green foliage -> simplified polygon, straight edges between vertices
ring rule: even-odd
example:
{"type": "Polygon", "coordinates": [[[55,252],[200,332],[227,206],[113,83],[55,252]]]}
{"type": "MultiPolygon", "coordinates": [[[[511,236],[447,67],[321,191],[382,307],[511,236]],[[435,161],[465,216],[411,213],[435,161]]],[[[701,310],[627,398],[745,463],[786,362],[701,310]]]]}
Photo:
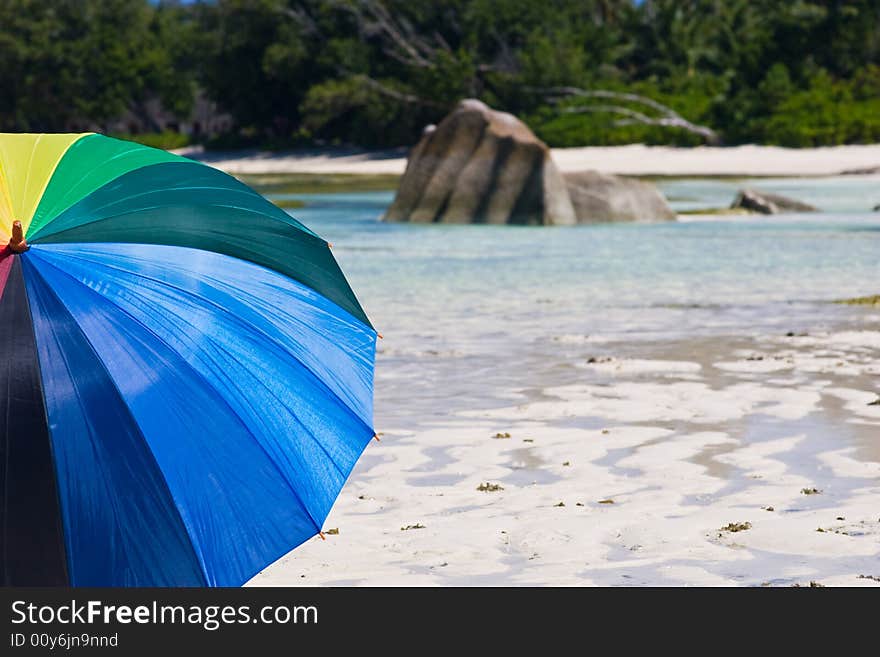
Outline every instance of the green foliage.
{"type": "Polygon", "coordinates": [[[852,82],[835,81],[823,70],[811,80],[808,88],[794,92],[783,100],[769,117],[756,128],[765,142],[794,147],[880,142],[880,95],[858,98],[852,82]]]}
{"type": "MultiPolygon", "coordinates": [[[[126,114],[147,120],[156,103],[185,123],[200,96],[212,101],[233,120],[230,133],[205,135],[207,144],[218,147],[258,146],[279,148],[314,143],[387,147],[414,143],[425,124],[438,122],[461,98],[474,97],[523,117],[542,139],[555,146],[641,142],[693,145],[704,139],[681,128],[638,123],[633,111],[657,118],[657,111],[635,102],[552,98],[547,88],[568,86],[639,94],[667,105],[689,121],[714,128],[726,143],[758,142],[794,146],[880,141],[880,0],[642,0],[444,0],[218,0],[190,3],[168,0],[4,0],[0,7],[0,130],[98,130],[126,114]]],[[[165,147],[179,146],[187,139],[154,126],[140,140],[165,147]]]]}
{"type": "Polygon", "coordinates": [[[143,0],[7,0],[0,4],[0,63],[0,128],[7,130],[46,130],[85,129],[117,117],[154,97],[161,97],[170,108],[183,110],[191,103],[193,89],[188,83],[188,75],[176,67],[171,49],[166,48],[169,24],[157,24],[155,10],[143,0]]]}
{"type": "MultiPolygon", "coordinates": [[[[412,121],[412,117],[408,115],[406,106],[385,95],[378,93],[355,78],[327,80],[310,88],[300,108],[303,114],[302,130],[305,137],[316,136],[332,143],[354,143],[369,147],[379,147],[390,143],[405,143],[420,126],[412,121]]],[[[396,89],[397,83],[392,79],[384,82],[389,89],[396,89]]]]}

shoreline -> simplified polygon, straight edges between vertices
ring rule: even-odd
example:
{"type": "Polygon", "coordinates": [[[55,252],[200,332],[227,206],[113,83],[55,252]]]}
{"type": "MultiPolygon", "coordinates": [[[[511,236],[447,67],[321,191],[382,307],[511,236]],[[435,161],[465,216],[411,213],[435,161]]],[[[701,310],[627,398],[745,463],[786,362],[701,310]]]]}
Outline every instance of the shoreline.
{"type": "MultiPolygon", "coordinates": [[[[746,145],[726,147],[706,147],[682,148],[634,144],[624,146],[551,149],[553,158],[560,170],[565,173],[594,169],[606,173],[650,177],[802,177],[852,175],[856,172],[880,179],[880,144],[793,149],[771,146],[746,145]]],[[[173,151],[235,175],[300,174],[401,175],[405,171],[407,148],[377,151],[337,148],[315,148],[278,152],[252,150],[230,151],[206,151],[199,146],[173,151]]]]}

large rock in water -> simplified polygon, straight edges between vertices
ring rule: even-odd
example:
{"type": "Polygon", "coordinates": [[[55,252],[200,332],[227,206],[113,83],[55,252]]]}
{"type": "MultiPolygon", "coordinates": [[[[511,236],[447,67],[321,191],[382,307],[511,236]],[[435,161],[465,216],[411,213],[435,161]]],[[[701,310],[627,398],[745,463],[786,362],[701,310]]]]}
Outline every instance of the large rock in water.
{"type": "Polygon", "coordinates": [[[677,215],[670,207],[665,198],[655,185],[637,179],[605,174],[594,171],[584,171],[565,175],[568,192],[579,223],[590,223],[644,220],[660,221],[667,220],[675,220],[677,215]]]}
{"type": "Polygon", "coordinates": [[[388,221],[514,224],[575,224],[576,216],[563,179],[551,158],[549,148],[521,121],[511,114],[495,111],[478,100],[464,100],[435,128],[428,128],[411,153],[395,199],[385,216],[388,221]]]}
{"type": "Polygon", "coordinates": [[[521,121],[511,114],[494,111],[478,100],[464,100],[437,127],[429,126],[411,153],[395,199],[385,216],[385,220],[419,222],[568,225],[572,224],[640,220],[669,220],[677,218],[655,185],[634,179],[586,171],[562,176],[552,160],[549,148],[521,121]]]}
{"type": "Polygon", "coordinates": [[[747,189],[743,189],[738,194],[731,206],[732,210],[741,208],[749,211],[764,214],[797,213],[802,212],[814,212],[819,211],[816,207],[784,196],[747,189]]]}

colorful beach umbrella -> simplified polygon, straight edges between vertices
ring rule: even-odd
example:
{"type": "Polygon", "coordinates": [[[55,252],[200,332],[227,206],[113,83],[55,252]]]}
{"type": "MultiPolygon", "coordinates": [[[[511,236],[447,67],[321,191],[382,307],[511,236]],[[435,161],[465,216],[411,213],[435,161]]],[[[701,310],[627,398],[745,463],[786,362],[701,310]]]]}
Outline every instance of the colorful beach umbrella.
{"type": "Polygon", "coordinates": [[[324,240],[242,183],[210,167],[166,152],[96,134],[1,134],[0,139],[0,245],[0,331],[0,494],[3,498],[0,537],[5,585],[236,586],[317,533],[361,452],[372,437],[372,392],[376,334],[324,240]]]}

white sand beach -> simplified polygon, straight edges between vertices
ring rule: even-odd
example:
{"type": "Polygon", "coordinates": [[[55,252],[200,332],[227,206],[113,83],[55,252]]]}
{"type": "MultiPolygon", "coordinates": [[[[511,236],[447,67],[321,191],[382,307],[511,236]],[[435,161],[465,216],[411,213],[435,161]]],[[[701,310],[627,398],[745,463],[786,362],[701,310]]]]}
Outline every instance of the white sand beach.
{"type": "MultiPolygon", "coordinates": [[[[748,145],[723,148],[713,147],[679,148],[635,144],[625,146],[569,148],[552,149],[553,159],[564,173],[592,169],[610,173],[637,175],[691,176],[727,175],[734,176],[822,176],[863,169],[880,169],[880,144],[801,149],[748,145]]],[[[327,148],[273,153],[253,151],[206,152],[198,147],[176,151],[233,174],[279,174],[284,173],[337,174],[402,174],[406,165],[405,149],[382,151],[365,151],[327,148]]]]}
{"type": "MultiPolygon", "coordinates": [[[[383,442],[371,444],[325,526],[339,533],[310,541],[252,580],[254,585],[746,585],[759,586],[880,585],[880,411],[874,386],[880,371],[880,316],[867,315],[864,329],[795,336],[764,335],[735,341],[695,340],[638,347],[560,335],[571,366],[582,371],[582,383],[517,394],[506,407],[456,413],[417,432],[393,425],[381,426],[383,442]],[[587,360],[598,344],[607,356],[587,360]]],[[[385,383],[380,351],[378,389],[380,397],[385,383]]]]}

